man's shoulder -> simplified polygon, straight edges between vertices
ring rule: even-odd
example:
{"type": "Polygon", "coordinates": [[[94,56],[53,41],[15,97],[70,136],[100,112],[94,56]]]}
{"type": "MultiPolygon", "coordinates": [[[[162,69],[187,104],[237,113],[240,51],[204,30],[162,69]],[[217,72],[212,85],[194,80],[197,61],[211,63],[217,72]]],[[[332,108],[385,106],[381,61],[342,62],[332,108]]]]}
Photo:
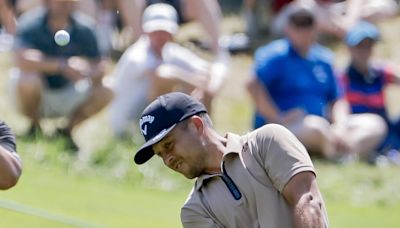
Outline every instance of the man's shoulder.
{"type": "Polygon", "coordinates": [[[147,56],[150,54],[148,50],[149,44],[148,45],[148,40],[144,37],[142,36],[141,38],[126,49],[121,57],[118,62],[118,64],[126,62],[127,63],[134,64],[132,63],[144,64],[147,60],[147,56]]]}
{"type": "Polygon", "coordinates": [[[93,19],[86,15],[82,13],[78,12],[75,12],[71,14],[71,18],[74,29],[78,31],[80,33],[84,35],[91,34],[95,35],[95,22],[93,19]]]}
{"type": "Polygon", "coordinates": [[[78,27],[80,28],[94,30],[91,28],[94,28],[95,24],[96,24],[94,20],[90,17],[80,12],[74,12],[71,14],[71,18],[78,27]]]}
{"type": "Polygon", "coordinates": [[[289,44],[287,40],[283,39],[279,39],[279,40],[272,41],[272,42],[268,44],[258,48],[255,53],[255,61],[265,61],[277,59],[287,56],[289,48],[289,44]]]}
{"type": "Polygon", "coordinates": [[[18,19],[18,26],[19,30],[25,31],[29,30],[32,31],[36,31],[39,27],[43,26],[46,14],[46,10],[42,7],[38,7],[38,8],[33,9],[26,12],[21,15],[18,19]]]}
{"type": "Polygon", "coordinates": [[[277,124],[266,124],[261,127],[256,129],[248,134],[248,138],[252,140],[269,139],[273,138],[282,133],[288,131],[284,126],[277,124]]]}
{"type": "Polygon", "coordinates": [[[276,39],[278,40],[274,40],[267,44],[258,48],[256,51],[256,52],[269,51],[274,51],[278,53],[282,52],[285,53],[288,49],[289,45],[290,47],[288,40],[286,39],[276,39]]]}
{"type": "Polygon", "coordinates": [[[200,193],[196,188],[194,185],[181,208],[181,214],[187,213],[191,211],[197,211],[201,210],[204,206],[202,201],[200,197],[200,193]]]}
{"type": "Polygon", "coordinates": [[[318,44],[314,44],[316,45],[313,45],[311,50],[313,57],[323,62],[330,64],[333,62],[334,58],[334,53],[332,50],[325,46],[318,44]]]}

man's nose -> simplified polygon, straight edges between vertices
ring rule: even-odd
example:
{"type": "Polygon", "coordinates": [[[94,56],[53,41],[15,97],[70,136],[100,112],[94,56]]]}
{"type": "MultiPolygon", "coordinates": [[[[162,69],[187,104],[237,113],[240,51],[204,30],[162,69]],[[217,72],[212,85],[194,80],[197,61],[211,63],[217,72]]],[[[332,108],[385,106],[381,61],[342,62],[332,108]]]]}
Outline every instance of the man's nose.
{"type": "Polygon", "coordinates": [[[171,167],[173,164],[174,160],[174,156],[170,153],[166,155],[164,161],[167,166],[171,167]]]}

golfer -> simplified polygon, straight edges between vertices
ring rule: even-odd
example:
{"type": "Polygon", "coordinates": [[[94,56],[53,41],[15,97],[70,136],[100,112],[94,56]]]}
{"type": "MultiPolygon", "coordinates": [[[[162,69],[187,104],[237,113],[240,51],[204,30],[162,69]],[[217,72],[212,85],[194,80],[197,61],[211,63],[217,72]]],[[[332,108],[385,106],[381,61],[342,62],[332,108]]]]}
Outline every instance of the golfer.
{"type": "Polygon", "coordinates": [[[8,126],[2,121],[0,121],[0,189],[4,190],[13,187],[17,182],[21,174],[22,166],[20,158],[16,152],[16,142],[15,137],[8,126]]]}
{"type": "Polygon", "coordinates": [[[134,159],[136,164],[143,164],[155,154],[161,158],[168,167],[190,179],[197,178],[194,187],[181,211],[181,220],[184,227],[212,227],[247,228],[251,227],[274,228],[311,227],[315,228],[328,227],[328,220],[323,200],[317,185],[315,170],[306,150],[294,135],[285,128],[276,124],[268,124],[254,131],[242,136],[230,133],[220,136],[213,128],[212,123],[206,109],[201,103],[189,96],[178,92],[162,95],[146,107],[139,122],[141,130],[146,142],[136,153],[134,159]]]}

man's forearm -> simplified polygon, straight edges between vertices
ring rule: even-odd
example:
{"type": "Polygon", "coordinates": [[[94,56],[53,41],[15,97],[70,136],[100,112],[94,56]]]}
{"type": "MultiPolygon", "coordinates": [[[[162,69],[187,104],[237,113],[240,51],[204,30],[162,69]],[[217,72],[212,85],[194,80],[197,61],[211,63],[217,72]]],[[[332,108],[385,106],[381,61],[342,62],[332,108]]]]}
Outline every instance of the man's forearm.
{"type": "Polygon", "coordinates": [[[18,67],[22,69],[22,70],[29,71],[46,74],[53,74],[60,73],[60,67],[63,61],[65,63],[65,59],[63,60],[59,58],[49,58],[45,57],[42,53],[36,50],[23,50],[25,51],[21,51],[16,54],[16,60],[18,67]]]}
{"type": "Polygon", "coordinates": [[[312,194],[304,194],[297,204],[294,209],[294,228],[323,228],[328,227],[324,218],[323,205],[321,201],[315,198],[314,198],[312,194]]]}

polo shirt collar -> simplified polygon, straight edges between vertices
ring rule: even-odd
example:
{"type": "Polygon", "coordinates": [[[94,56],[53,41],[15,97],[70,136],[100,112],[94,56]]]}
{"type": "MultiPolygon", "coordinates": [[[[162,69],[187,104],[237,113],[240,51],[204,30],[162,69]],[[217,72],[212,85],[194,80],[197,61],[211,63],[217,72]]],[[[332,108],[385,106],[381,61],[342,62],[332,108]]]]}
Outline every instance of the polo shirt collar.
{"type": "MultiPolygon", "coordinates": [[[[225,152],[223,156],[223,162],[227,157],[232,154],[239,154],[242,149],[243,146],[241,142],[241,136],[231,133],[226,133],[225,138],[227,139],[226,148],[225,152]]],[[[199,191],[200,189],[207,180],[216,176],[220,176],[221,174],[203,174],[196,179],[195,186],[196,191],[199,191]]],[[[221,172],[222,174],[222,162],[221,164],[221,172]]]]}
{"type": "MultiPolygon", "coordinates": [[[[43,16],[42,20],[43,20],[42,22],[45,26],[48,31],[51,32],[50,27],[48,23],[49,21],[48,19],[49,15],[49,11],[46,9],[43,16]]],[[[75,19],[73,15],[76,12],[72,12],[69,16],[69,22],[68,27],[73,27],[76,23],[75,19]]]]}
{"type": "Polygon", "coordinates": [[[295,49],[290,40],[286,38],[287,43],[288,41],[289,53],[292,56],[300,57],[299,58],[307,60],[316,60],[315,53],[314,49],[316,44],[314,44],[310,47],[306,56],[304,56],[300,55],[298,51],[295,49]]]}
{"type": "Polygon", "coordinates": [[[227,137],[227,141],[225,153],[223,157],[225,158],[228,154],[235,153],[239,153],[242,149],[241,136],[231,133],[227,133],[225,136],[226,139],[227,137]]]}
{"type": "Polygon", "coordinates": [[[351,64],[348,69],[347,73],[349,77],[359,81],[368,82],[370,83],[374,81],[377,77],[376,73],[375,73],[373,68],[371,67],[369,67],[368,72],[368,74],[366,75],[363,74],[356,69],[353,64],[351,64]]]}

